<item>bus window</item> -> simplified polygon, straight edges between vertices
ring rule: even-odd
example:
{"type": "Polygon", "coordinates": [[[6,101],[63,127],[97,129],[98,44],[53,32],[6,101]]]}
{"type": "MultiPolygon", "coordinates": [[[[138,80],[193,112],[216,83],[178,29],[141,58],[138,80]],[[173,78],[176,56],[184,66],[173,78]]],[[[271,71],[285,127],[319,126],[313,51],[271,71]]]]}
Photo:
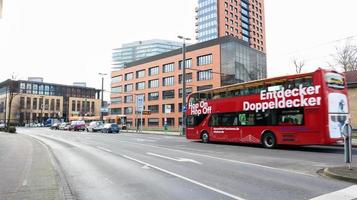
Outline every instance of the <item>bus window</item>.
{"type": "Polygon", "coordinates": [[[238,121],[239,122],[237,113],[216,113],[218,114],[213,114],[209,122],[209,126],[235,126],[239,125],[238,121]]]}
{"type": "Polygon", "coordinates": [[[239,124],[243,126],[248,125],[253,125],[255,124],[254,113],[239,113],[239,124]]]}
{"type": "Polygon", "coordinates": [[[303,109],[299,108],[301,109],[283,109],[279,110],[279,115],[278,113],[279,119],[278,121],[279,125],[303,125],[304,121],[303,109]]]}
{"type": "Polygon", "coordinates": [[[326,73],[325,76],[325,81],[327,84],[329,88],[339,89],[343,89],[345,88],[345,84],[344,77],[342,75],[335,73],[326,73]]]}
{"type": "Polygon", "coordinates": [[[206,118],[207,114],[200,114],[202,115],[197,116],[199,115],[191,115],[187,116],[187,122],[186,122],[188,127],[194,127],[198,125],[206,118]]]}
{"type": "Polygon", "coordinates": [[[195,104],[198,100],[197,96],[199,95],[197,92],[196,94],[192,94],[189,99],[189,104],[195,104]]]}

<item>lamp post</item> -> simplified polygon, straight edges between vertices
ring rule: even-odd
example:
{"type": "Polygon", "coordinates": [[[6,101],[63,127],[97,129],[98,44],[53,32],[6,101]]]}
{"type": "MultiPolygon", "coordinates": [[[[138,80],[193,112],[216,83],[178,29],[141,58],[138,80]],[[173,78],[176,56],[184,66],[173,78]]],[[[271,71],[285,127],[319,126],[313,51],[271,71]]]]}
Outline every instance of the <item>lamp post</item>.
{"type": "Polygon", "coordinates": [[[186,107],[186,54],[186,46],[185,41],[187,40],[191,40],[190,38],[182,36],[178,36],[179,39],[182,39],[183,43],[182,50],[182,57],[183,55],[182,64],[182,135],[185,135],[186,125],[186,112],[185,112],[187,108],[186,107]]]}
{"type": "Polygon", "coordinates": [[[100,116],[100,121],[103,121],[103,111],[102,109],[104,105],[103,101],[104,85],[104,76],[108,74],[102,73],[98,73],[98,75],[100,75],[102,77],[101,82],[102,82],[101,89],[101,101],[100,116]]]}

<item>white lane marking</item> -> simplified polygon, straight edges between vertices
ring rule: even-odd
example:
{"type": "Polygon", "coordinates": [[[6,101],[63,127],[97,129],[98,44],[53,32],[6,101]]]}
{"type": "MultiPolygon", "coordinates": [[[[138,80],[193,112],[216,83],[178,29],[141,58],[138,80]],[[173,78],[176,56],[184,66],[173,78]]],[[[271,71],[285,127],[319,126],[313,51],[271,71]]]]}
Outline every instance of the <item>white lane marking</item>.
{"type": "Polygon", "coordinates": [[[146,154],[162,158],[175,161],[180,162],[191,162],[197,164],[201,164],[199,165],[203,164],[195,160],[186,158],[173,158],[157,154],[148,152],[146,154]]]}
{"type": "Polygon", "coordinates": [[[313,200],[349,200],[356,199],[357,197],[357,185],[353,185],[353,186],[348,187],[344,189],[339,190],[334,192],[329,193],[310,199],[313,200]]]}
{"type": "Polygon", "coordinates": [[[112,151],[103,147],[99,146],[96,146],[96,148],[104,151],[109,152],[111,153],[112,151]]]}
{"type": "Polygon", "coordinates": [[[22,184],[22,186],[26,186],[27,184],[27,180],[25,179],[22,184]]]}
{"type": "Polygon", "coordinates": [[[137,138],[136,140],[139,142],[143,142],[147,141],[148,142],[156,142],[156,140],[148,139],[137,138]]]}
{"type": "Polygon", "coordinates": [[[182,150],[174,149],[163,147],[147,144],[138,143],[134,142],[120,140],[120,141],[118,139],[118,142],[125,142],[123,143],[135,144],[152,147],[155,148],[163,149],[172,151],[184,153],[197,156],[205,157],[213,159],[221,160],[229,162],[247,165],[263,168],[272,170],[285,172],[308,176],[313,177],[317,177],[318,175],[307,174],[307,173],[285,169],[277,168],[259,164],[251,163],[235,160],[228,159],[217,157],[212,156],[208,155],[195,153],[191,152],[184,151],[182,150]]]}
{"type": "Polygon", "coordinates": [[[242,198],[237,196],[221,190],[207,185],[202,183],[186,177],[178,174],[161,168],[145,162],[139,160],[128,156],[127,155],[123,155],[123,157],[136,162],[155,169],[157,170],[165,173],[176,177],[187,181],[197,185],[205,188],[216,192],[229,197],[233,199],[241,200],[245,200],[242,198]]]}

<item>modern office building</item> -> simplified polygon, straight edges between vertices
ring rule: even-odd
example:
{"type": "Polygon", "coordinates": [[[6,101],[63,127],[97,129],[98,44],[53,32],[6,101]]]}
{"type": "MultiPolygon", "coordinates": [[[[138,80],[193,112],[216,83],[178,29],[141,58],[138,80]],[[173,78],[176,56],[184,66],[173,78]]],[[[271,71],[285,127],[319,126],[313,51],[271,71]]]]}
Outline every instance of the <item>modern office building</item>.
{"type": "MultiPolygon", "coordinates": [[[[138,117],[135,112],[136,108],[136,99],[138,95],[144,95],[144,110],[151,110],[151,115],[144,115],[143,123],[144,127],[162,127],[166,116],[168,126],[178,127],[181,123],[182,109],[182,49],[178,49],[132,62],[127,63],[122,70],[113,71],[111,74],[112,78],[111,91],[111,103],[110,107],[112,117],[123,114],[127,116],[127,121],[131,126],[135,126],[135,122],[138,117]],[[169,109],[170,113],[165,113],[165,109],[169,109]]],[[[264,78],[266,77],[266,57],[264,53],[249,47],[249,43],[231,36],[226,36],[204,42],[191,45],[186,48],[186,71],[187,93],[218,87],[231,84],[264,78]]]]}
{"type": "Polygon", "coordinates": [[[196,9],[196,38],[198,42],[202,42],[220,37],[229,35],[248,42],[251,47],[259,51],[266,52],[265,24],[264,7],[264,0],[198,0],[198,6],[196,9]]]}
{"type": "Polygon", "coordinates": [[[68,121],[72,118],[83,116],[96,116],[99,120],[100,110],[100,101],[99,96],[100,90],[92,88],[68,85],[63,85],[50,83],[46,83],[41,81],[18,80],[10,80],[10,79],[0,83],[0,121],[5,121],[5,115],[7,116],[9,112],[11,112],[10,123],[22,125],[27,123],[42,122],[49,118],[63,119],[64,121],[68,121]],[[9,104],[10,96],[13,96],[11,111],[9,109],[9,104]],[[11,92],[15,95],[10,95],[11,92]]]}
{"type": "Polygon", "coordinates": [[[155,40],[140,41],[124,44],[123,44],[121,48],[114,49],[113,52],[112,57],[113,61],[113,65],[112,69],[114,70],[118,70],[122,69],[125,64],[128,63],[148,57],[169,51],[176,49],[181,48],[182,45],[179,43],[174,41],[162,40],[155,39],[155,40]]]}

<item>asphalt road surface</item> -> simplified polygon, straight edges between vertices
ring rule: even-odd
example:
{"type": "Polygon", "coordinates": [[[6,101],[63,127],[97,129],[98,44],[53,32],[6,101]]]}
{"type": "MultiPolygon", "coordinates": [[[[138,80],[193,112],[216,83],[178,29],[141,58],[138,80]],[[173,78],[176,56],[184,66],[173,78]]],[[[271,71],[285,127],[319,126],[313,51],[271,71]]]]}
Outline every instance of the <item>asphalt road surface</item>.
{"type": "MultiPolygon", "coordinates": [[[[350,183],[336,180],[321,176],[316,172],[325,167],[343,165],[343,147],[336,146],[283,147],[271,150],[262,148],[258,146],[220,143],[205,144],[200,142],[188,141],[183,137],[159,135],[125,133],[117,134],[109,134],[50,130],[46,128],[24,128],[17,131],[21,134],[25,134],[46,144],[53,153],[58,162],[74,198],[79,199],[185,199],[263,199],[267,200],[288,199],[337,199],[341,200],[357,198],[357,186],[350,183]]],[[[357,149],[353,149],[353,160],[357,160],[357,149]]]]}

